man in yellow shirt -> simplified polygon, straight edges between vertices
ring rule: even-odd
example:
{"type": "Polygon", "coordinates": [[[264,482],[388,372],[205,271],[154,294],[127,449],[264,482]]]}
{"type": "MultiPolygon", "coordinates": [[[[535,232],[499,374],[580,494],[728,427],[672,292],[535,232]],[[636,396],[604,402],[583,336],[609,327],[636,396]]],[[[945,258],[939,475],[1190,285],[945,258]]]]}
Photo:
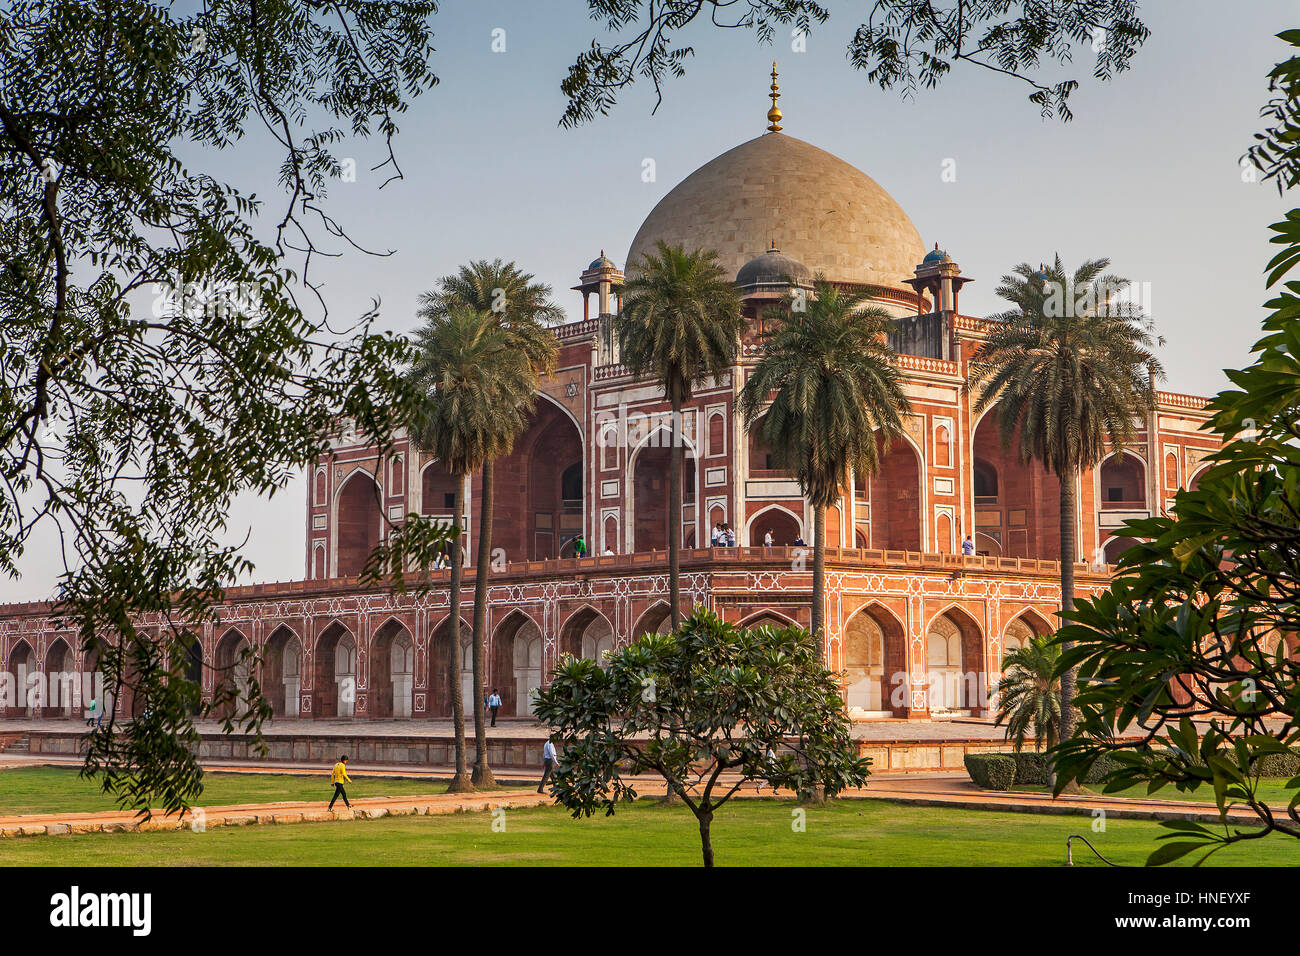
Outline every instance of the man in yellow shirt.
{"type": "Polygon", "coordinates": [[[337,763],[333,767],[331,779],[335,789],[334,794],[330,801],[328,809],[332,811],[335,801],[341,796],[347,808],[351,809],[343,784],[352,782],[347,773],[346,763],[348,759],[348,755],[342,755],[337,763]]]}

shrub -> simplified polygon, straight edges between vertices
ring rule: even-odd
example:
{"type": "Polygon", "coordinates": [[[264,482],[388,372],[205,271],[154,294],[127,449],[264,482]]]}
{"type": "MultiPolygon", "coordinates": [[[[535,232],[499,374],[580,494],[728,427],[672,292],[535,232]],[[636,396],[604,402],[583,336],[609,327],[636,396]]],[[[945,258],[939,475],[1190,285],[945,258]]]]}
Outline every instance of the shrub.
{"type": "Polygon", "coordinates": [[[1016,781],[1017,771],[1017,762],[1009,754],[969,754],[964,757],[965,766],[972,781],[984,790],[1009,791],[1016,781]]]}

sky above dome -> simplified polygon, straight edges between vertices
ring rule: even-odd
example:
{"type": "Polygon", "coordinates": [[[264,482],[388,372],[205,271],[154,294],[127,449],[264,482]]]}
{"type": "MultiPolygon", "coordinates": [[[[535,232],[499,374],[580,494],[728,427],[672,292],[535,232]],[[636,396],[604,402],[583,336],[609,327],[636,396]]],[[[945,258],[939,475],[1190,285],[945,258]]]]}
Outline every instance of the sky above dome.
{"type": "MultiPolygon", "coordinates": [[[[379,144],[355,144],[357,181],[333,186],[327,207],[361,245],[393,253],[378,259],[350,251],[326,265],[323,293],[340,322],[380,300],[384,327],[405,331],[413,326],[417,296],[459,265],[474,258],[510,258],[552,285],[571,318],[581,318],[581,297],[568,289],[603,248],[618,266],[646,215],[671,188],[704,163],[765,130],[771,60],[779,60],[783,130],[841,158],[874,178],[906,211],[928,249],[939,243],[974,281],[962,290],[962,312],[981,316],[1004,307],[995,292],[999,277],[1024,260],[1035,264],[1059,252],[1067,264],[1110,255],[1116,272],[1141,284],[1162,346],[1168,390],[1210,394],[1227,384],[1221,369],[1244,365],[1264,314],[1263,265],[1270,256],[1267,227],[1288,207],[1272,186],[1246,181],[1238,162],[1259,127],[1268,71],[1286,52],[1274,34],[1293,25],[1294,3],[1270,0],[1228,6],[1209,0],[1143,4],[1142,14],[1153,32],[1131,69],[1106,85],[1090,79],[1081,59],[1072,123],[1041,119],[1020,81],[960,66],[941,87],[906,100],[873,87],[845,60],[845,47],[864,5],[830,2],[831,20],[806,39],[806,52],[793,52],[788,30],[766,48],[740,31],[696,30],[686,77],[668,83],[656,114],[650,87],[625,92],[613,115],[573,131],[557,127],[564,103],[558,87],[571,60],[599,34],[580,1],[446,3],[435,19],[435,71],[442,81],[403,117],[396,149],[405,178],[376,191],[385,176],[368,168],[382,159],[379,144]],[[493,52],[496,30],[504,30],[505,52],[493,52]]],[[[232,513],[230,539],[249,537],[248,553],[258,567],[249,580],[289,580],[303,577],[305,486],[300,478],[272,500],[244,499],[232,513]]],[[[205,168],[260,196],[278,213],[277,156],[264,138],[250,137],[235,155],[202,158],[205,168]]],[[[0,601],[48,597],[59,569],[53,540],[31,545],[19,580],[0,580],[0,601]]]]}

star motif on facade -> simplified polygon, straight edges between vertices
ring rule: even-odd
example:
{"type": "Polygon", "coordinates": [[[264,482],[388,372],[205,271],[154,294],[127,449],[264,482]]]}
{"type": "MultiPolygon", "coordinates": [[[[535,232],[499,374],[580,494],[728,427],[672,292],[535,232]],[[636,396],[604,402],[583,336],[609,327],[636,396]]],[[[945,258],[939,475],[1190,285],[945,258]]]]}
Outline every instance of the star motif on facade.
{"type": "Polygon", "coordinates": [[[565,394],[569,399],[573,399],[577,397],[579,389],[578,385],[576,381],[569,381],[565,387],[565,394]]]}

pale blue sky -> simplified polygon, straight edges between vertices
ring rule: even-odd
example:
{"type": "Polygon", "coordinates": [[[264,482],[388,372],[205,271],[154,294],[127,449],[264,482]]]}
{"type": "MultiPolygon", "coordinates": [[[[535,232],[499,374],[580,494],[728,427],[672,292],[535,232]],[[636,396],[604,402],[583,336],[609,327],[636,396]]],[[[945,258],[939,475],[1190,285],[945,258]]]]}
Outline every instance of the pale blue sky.
{"type": "MultiPolygon", "coordinates": [[[[625,93],[614,114],[575,131],[556,126],[564,104],[558,87],[568,65],[599,31],[580,0],[449,0],[435,19],[435,70],[442,81],[404,116],[396,149],[406,178],[377,192],[382,177],[367,170],[383,156],[374,144],[356,144],[358,181],[334,186],[328,208],[364,246],[396,250],[383,260],[352,253],[324,264],[325,294],[334,315],[352,317],[379,297],[386,327],[408,330],[418,294],[460,264],[475,258],[512,258],[555,288],[558,301],[579,318],[582,302],[568,288],[602,248],[621,266],[640,222],[670,188],[710,158],[764,131],[771,60],[780,61],[784,131],[837,155],[873,176],[909,214],[928,247],[938,241],[976,282],[962,291],[962,311],[981,315],[1002,307],[993,292],[999,277],[1021,261],[1039,261],[1059,251],[1067,263],[1108,254],[1116,272],[1148,285],[1170,390],[1210,394],[1227,383],[1220,369],[1244,364],[1264,313],[1263,265],[1269,255],[1267,227],[1287,206],[1272,186],[1243,182],[1238,159],[1259,127],[1268,71],[1287,51],[1273,35],[1293,25],[1300,5],[1274,0],[1225,5],[1208,0],[1163,0],[1142,4],[1152,35],[1129,72],[1104,85],[1090,79],[1086,53],[1078,64],[1073,123],[1042,119],[1017,80],[958,66],[944,85],[908,100],[874,88],[846,62],[845,46],[867,5],[830,1],[831,20],[808,37],[806,53],[792,52],[788,31],[764,48],[748,33],[695,29],[689,34],[697,50],[684,79],[671,81],[656,115],[649,86],[625,93]],[[506,52],[492,52],[493,29],[504,29],[506,52]],[[655,160],[656,182],[641,181],[644,159],[655,160]],[[947,158],[956,161],[956,183],[940,179],[947,158]]],[[[273,501],[242,501],[232,516],[232,537],[252,529],[249,554],[258,566],[253,581],[303,577],[304,490],[300,480],[273,501]]],[[[251,143],[242,151],[207,163],[214,170],[272,199],[276,156],[251,143]]],[[[24,562],[25,578],[0,582],[0,601],[47,596],[57,570],[53,552],[37,541],[24,562]]]]}

